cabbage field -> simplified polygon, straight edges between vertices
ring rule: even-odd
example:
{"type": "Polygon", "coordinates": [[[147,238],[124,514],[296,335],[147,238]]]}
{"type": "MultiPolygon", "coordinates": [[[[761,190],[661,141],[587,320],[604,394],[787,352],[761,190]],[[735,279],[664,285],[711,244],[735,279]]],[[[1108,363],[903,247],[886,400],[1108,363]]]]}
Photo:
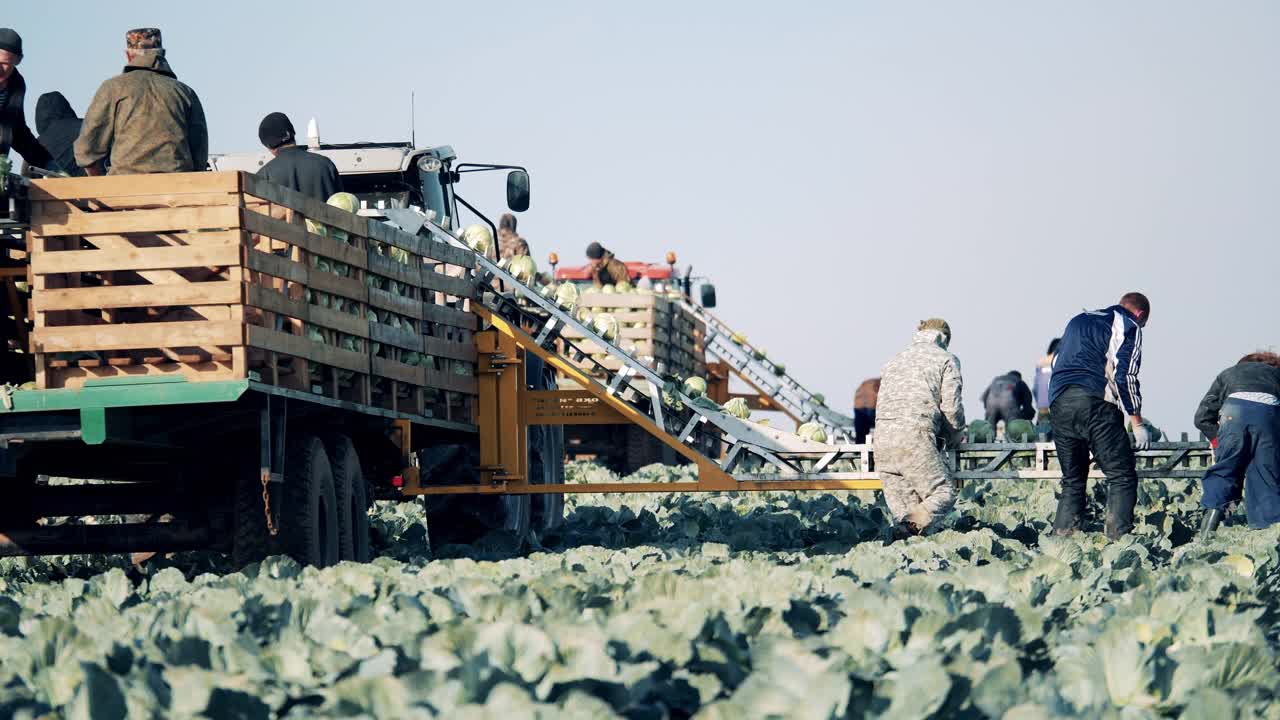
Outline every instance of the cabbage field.
{"type": "MultiPolygon", "coordinates": [[[[1045,534],[1055,501],[1053,485],[1002,481],[967,485],[946,531],[891,544],[883,510],[868,493],[582,496],[570,498],[565,527],[517,555],[512,538],[493,534],[476,548],[429,548],[421,512],[413,505],[379,505],[374,522],[382,557],[367,565],[344,564],[318,572],[277,557],[237,572],[216,555],[186,554],[132,568],[126,558],[0,560],[0,717],[138,718],[207,716],[217,718],[321,717],[480,718],[1000,717],[1021,720],[1058,717],[1183,718],[1280,717],[1277,649],[1280,614],[1278,531],[1252,531],[1234,521],[1206,545],[1195,540],[1197,486],[1190,481],[1144,482],[1136,533],[1112,544],[1095,531],[1063,539],[1045,534]]],[[[677,479],[686,471],[652,465],[632,480],[677,479]]],[[[571,479],[606,473],[591,465],[574,465],[571,479]]]]}

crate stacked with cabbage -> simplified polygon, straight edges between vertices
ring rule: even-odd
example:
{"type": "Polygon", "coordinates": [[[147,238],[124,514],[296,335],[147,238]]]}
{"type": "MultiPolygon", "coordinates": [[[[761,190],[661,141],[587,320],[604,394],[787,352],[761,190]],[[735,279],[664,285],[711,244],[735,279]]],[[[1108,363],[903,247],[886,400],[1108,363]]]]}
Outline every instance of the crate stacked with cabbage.
{"type": "MultiPolygon", "coordinates": [[[[705,325],[681,307],[678,295],[670,297],[646,288],[635,288],[625,284],[578,292],[576,287],[566,284],[552,290],[562,306],[572,304],[577,319],[632,356],[663,374],[683,378],[705,375],[704,337],[705,325]]],[[[592,368],[597,363],[611,370],[617,370],[621,363],[607,355],[606,350],[571,329],[565,329],[563,336],[575,341],[590,354],[579,363],[586,368],[592,368]]]]}

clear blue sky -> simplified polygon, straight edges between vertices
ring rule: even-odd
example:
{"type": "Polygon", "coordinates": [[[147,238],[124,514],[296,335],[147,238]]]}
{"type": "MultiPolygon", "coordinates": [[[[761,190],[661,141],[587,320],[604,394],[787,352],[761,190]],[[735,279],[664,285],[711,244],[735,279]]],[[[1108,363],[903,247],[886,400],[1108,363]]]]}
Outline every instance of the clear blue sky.
{"type": "MultiPolygon", "coordinates": [[[[61,88],[81,113],[99,82],[122,65],[123,31],[134,26],[160,25],[174,70],[204,99],[215,152],[255,149],[257,121],[268,111],[285,110],[299,126],[316,115],[327,141],[398,140],[408,135],[408,93],[417,92],[419,143],[452,144],[465,159],[526,164],[533,173],[534,204],[520,225],[540,263],[551,249],[572,261],[594,239],[626,258],[659,260],[668,248],[717,281],[722,314],[837,405],[848,407],[854,387],[908,341],[917,320],[937,314],[949,319],[965,372],[969,412],[991,376],[1015,367],[1028,374],[1049,340],[1082,308],[1108,305],[1130,288],[1146,291],[1154,303],[1142,376],[1149,417],[1168,430],[1189,430],[1193,407],[1215,373],[1251,349],[1280,345],[1276,278],[1280,270],[1280,4],[1269,2],[687,3],[655,2],[9,3],[3,20],[25,36],[30,113],[39,92],[61,88]]],[[[498,183],[467,179],[471,198],[500,213],[498,183]]]]}

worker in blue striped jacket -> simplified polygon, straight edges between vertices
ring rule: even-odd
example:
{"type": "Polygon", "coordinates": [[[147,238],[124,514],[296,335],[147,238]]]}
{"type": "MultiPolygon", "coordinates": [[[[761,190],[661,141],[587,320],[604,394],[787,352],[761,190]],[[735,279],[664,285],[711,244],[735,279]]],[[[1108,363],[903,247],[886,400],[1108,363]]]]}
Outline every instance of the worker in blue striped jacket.
{"type": "Polygon", "coordinates": [[[1138,376],[1141,364],[1142,330],[1150,315],[1150,303],[1143,294],[1135,292],[1124,295],[1117,304],[1104,309],[1080,313],[1069,322],[1056,352],[1050,383],[1050,414],[1053,424],[1054,440],[1062,473],[1062,486],[1053,527],[1055,534],[1068,535],[1082,528],[1085,514],[1087,478],[1091,451],[1107,479],[1107,502],[1104,527],[1107,538],[1116,539],[1132,530],[1137,484],[1134,449],[1148,449],[1151,434],[1141,418],[1142,400],[1138,376]],[[1132,448],[1125,430],[1125,415],[1130,417],[1134,438],[1132,448]]]}

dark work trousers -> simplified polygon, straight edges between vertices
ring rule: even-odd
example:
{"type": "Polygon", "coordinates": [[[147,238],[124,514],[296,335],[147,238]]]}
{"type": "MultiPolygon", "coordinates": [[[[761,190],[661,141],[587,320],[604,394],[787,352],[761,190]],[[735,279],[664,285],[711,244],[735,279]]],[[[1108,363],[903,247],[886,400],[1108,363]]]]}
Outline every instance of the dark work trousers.
{"type": "Polygon", "coordinates": [[[1245,400],[1229,399],[1222,404],[1215,464],[1207,471],[1202,480],[1202,506],[1211,509],[1225,509],[1230,503],[1238,501],[1243,493],[1249,525],[1255,528],[1264,528],[1280,521],[1280,407],[1245,400]]]}
{"type": "Polygon", "coordinates": [[[1062,488],[1054,524],[1054,530],[1079,529],[1083,523],[1086,500],[1086,486],[1091,451],[1107,479],[1107,505],[1105,523],[1107,536],[1114,539],[1132,530],[1137,486],[1135,458],[1125,427],[1123,414],[1117,406],[1077,386],[1066,389],[1052,404],[1050,413],[1053,419],[1054,441],[1062,473],[1062,488]]]}
{"type": "Polygon", "coordinates": [[[868,435],[875,426],[876,409],[872,408],[854,408],[855,444],[861,444],[865,442],[868,435]]]}

